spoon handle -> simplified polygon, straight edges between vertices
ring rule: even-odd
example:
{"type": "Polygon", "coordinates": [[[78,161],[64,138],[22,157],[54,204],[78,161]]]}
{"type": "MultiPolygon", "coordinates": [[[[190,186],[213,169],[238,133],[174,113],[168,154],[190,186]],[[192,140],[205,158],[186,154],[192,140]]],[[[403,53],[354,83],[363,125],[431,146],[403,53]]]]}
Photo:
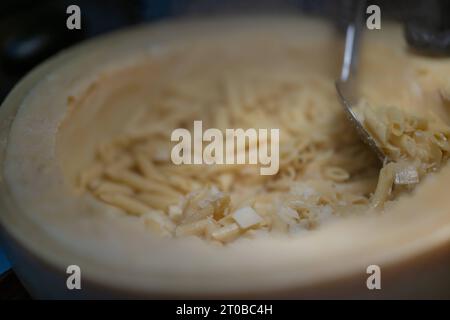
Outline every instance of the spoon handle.
{"type": "Polygon", "coordinates": [[[344,82],[348,80],[350,76],[355,74],[357,62],[360,37],[362,30],[365,5],[366,1],[364,0],[355,0],[352,7],[353,13],[352,19],[348,25],[346,31],[344,52],[342,68],[341,73],[340,80],[344,82]]]}

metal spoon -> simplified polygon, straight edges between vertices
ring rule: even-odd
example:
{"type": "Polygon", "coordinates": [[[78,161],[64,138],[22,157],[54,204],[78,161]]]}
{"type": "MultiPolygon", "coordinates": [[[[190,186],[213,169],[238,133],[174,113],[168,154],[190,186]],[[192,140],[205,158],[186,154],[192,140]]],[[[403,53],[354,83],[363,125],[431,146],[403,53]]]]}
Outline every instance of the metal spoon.
{"type": "Polygon", "coordinates": [[[352,20],[347,27],[346,31],[344,55],[342,69],[340,79],[336,81],[336,87],[339,98],[343,106],[349,120],[355,128],[361,139],[367,144],[368,144],[382,162],[386,161],[386,156],[383,151],[379,148],[373,136],[366,130],[354,111],[353,106],[357,103],[356,88],[356,70],[360,37],[362,31],[363,25],[362,21],[364,14],[363,10],[365,1],[360,1],[356,7],[355,5],[355,12],[352,20]]]}

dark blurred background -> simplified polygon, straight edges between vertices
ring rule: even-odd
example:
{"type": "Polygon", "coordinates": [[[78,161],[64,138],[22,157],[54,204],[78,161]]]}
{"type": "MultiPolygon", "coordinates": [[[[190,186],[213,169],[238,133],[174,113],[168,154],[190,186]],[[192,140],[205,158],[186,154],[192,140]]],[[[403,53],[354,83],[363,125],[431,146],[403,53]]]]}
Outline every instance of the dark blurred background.
{"type": "MultiPolygon", "coordinates": [[[[11,88],[24,74],[41,61],[61,50],[85,39],[120,28],[140,23],[150,22],[173,16],[188,15],[212,15],[222,13],[234,13],[286,11],[301,11],[311,14],[324,15],[330,17],[339,25],[344,25],[348,9],[356,0],[107,0],[1,0],[0,5],[0,102],[11,88]],[[67,17],[66,8],[74,3],[81,8],[82,30],[69,30],[65,27],[67,17]]],[[[379,5],[382,9],[382,18],[391,17],[398,19],[408,19],[419,16],[427,16],[427,21],[431,15],[435,21],[437,15],[441,14],[440,2],[450,2],[434,0],[423,1],[413,0],[406,1],[394,0],[388,1],[367,1],[379,5]]]]}
{"type": "MultiPolygon", "coordinates": [[[[301,12],[313,15],[325,16],[334,21],[338,29],[344,27],[352,6],[359,0],[107,0],[0,0],[0,103],[19,79],[35,66],[50,56],[83,40],[117,29],[141,23],[152,22],[170,17],[185,16],[207,16],[226,13],[283,12],[301,12]],[[67,7],[74,4],[81,8],[81,30],[67,30],[66,21],[69,15],[66,11],[67,7]]],[[[450,49],[450,28],[448,16],[450,12],[450,0],[382,0],[378,1],[367,1],[367,4],[377,4],[381,7],[382,19],[396,19],[413,25],[407,38],[410,43],[426,50],[437,48],[449,54],[450,49]]],[[[27,294],[11,271],[7,271],[10,266],[0,247],[0,299],[27,298],[27,294]]]]}

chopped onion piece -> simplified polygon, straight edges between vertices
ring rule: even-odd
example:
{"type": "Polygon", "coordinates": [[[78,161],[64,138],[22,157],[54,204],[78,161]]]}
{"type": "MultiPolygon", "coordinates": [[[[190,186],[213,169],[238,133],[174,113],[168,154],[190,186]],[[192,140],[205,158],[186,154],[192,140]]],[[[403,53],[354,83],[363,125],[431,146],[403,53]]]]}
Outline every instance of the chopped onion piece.
{"type": "Polygon", "coordinates": [[[175,224],[161,211],[150,211],[141,216],[141,218],[144,221],[145,225],[154,231],[159,233],[162,234],[168,234],[166,233],[172,234],[175,230],[175,224]]]}
{"type": "Polygon", "coordinates": [[[403,185],[416,184],[419,182],[419,176],[417,171],[415,167],[411,166],[406,166],[396,171],[395,178],[395,184],[399,185],[403,185]]]}
{"type": "Polygon", "coordinates": [[[193,235],[198,236],[202,236],[206,231],[209,225],[213,223],[210,218],[206,218],[206,219],[201,220],[186,224],[178,226],[176,229],[176,235],[177,237],[182,236],[189,236],[193,235]]]}
{"type": "Polygon", "coordinates": [[[237,236],[239,235],[240,230],[239,226],[235,223],[234,223],[227,225],[212,232],[211,236],[216,240],[223,242],[227,242],[232,240],[237,236]]]}
{"type": "Polygon", "coordinates": [[[245,229],[258,224],[262,222],[263,220],[254,209],[248,206],[239,209],[233,213],[233,217],[236,222],[241,228],[245,229]]]}

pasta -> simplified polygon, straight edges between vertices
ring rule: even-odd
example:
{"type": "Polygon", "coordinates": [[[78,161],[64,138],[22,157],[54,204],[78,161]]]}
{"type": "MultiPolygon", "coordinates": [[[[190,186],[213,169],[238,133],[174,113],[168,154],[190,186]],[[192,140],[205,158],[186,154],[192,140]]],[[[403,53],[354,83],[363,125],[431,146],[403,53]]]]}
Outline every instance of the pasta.
{"type": "Polygon", "coordinates": [[[450,157],[449,127],[437,121],[413,115],[394,107],[375,107],[363,102],[358,106],[358,115],[392,162],[381,165],[369,148],[361,142],[348,122],[336,96],[333,77],[319,72],[298,72],[295,68],[295,61],[286,57],[281,64],[271,66],[233,61],[229,65],[208,69],[201,67],[161,84],[151,106],[142,109],[121,134],[98,146],[95,159],[79,176],[79,187],[104,202],[120,209],[126,214],[136,216],[153,232],[172,237],[196,236],[215,243],[227,243],[240,238],[253,238],[272,233],[294,234],[319,227],[325,221],[331,218],[351,214],[359,214],[374,208],[383,209],[384,204],[403,192],[407,192],[427,173],[437,170],[450,157]],[[171,162],[170,153],[173,144],[170,140],[171,132],[178,127],[192,130],[194,120],[202,120],[206,128],[218,128],[224,133],[226,128],[251,128],[280,129],[280,156],[278,174],[270,176],[259,175],[259,165],[242,164],[238,165],[176,165],[171,162]]]}
{"type": "Polygon", "coordinates": [[[373,199],[375,206],[380,206],[390,198],[394,184],[398,192],[405,188],[409,188],[418,183],[425,174],[438,170],[442,164],[446,162],[450,155],[449,150],[450,127],[443,122],[435,118],[426,118],[410,114],[395,107],[373,107],[362,101],[355,109],[364,126],[373,134],[379,147],[385,154],[390,162],[381,169],[377,187],[373,199]]]}

